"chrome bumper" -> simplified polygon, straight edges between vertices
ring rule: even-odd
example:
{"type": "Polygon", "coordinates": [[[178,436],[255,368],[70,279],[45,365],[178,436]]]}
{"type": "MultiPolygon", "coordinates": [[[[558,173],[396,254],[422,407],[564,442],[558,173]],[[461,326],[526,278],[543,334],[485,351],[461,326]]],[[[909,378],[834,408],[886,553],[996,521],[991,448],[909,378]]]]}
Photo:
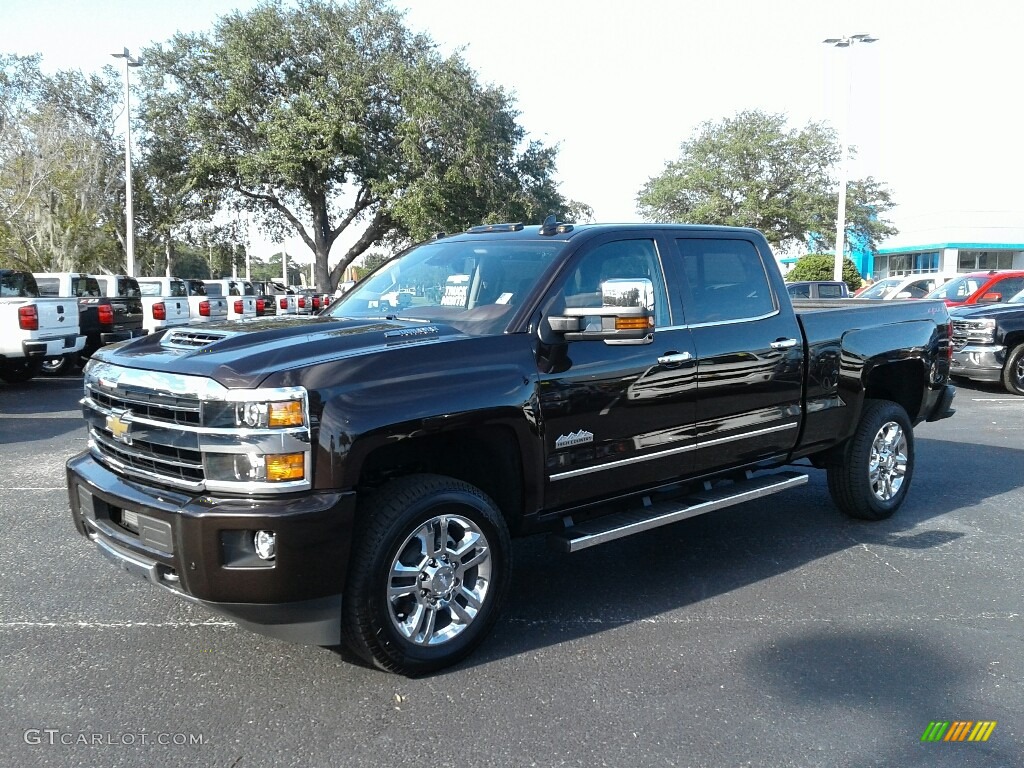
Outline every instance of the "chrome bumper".
{"type": "Polygon", "coordinates": [[[1005,362],[1006,350],[1005,346],[987,345],[968,345],[955,352],[951,361],[950,372],[951,376],[960,376],[974,380],[990,382],[1000,382],[1003,366],[1005,362]]]}

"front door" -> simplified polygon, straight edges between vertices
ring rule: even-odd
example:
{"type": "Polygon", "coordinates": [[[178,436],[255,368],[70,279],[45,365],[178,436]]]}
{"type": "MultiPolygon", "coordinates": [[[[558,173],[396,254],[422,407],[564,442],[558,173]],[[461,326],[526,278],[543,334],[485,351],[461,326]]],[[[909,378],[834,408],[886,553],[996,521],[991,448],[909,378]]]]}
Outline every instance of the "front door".
{"type": "Polygon", "coordinates": [[[553,315],[562,307],[601,306],[600,282],[612,278],[648,278],[654,283],[656,324],[653,334],[643,341],[573,341],[541,345],[538,361],[540,372],[539,390],[546,463],[546,509],[572,506],[632,489],[649,487],[689,473],[692,460],[691,454],[696,370],[690,331],[675,321],[668,298],[661,253],[665,245],[653,237],[613,235],[587,244],[577,253],[557,282],[546,304],[553,315]]]}

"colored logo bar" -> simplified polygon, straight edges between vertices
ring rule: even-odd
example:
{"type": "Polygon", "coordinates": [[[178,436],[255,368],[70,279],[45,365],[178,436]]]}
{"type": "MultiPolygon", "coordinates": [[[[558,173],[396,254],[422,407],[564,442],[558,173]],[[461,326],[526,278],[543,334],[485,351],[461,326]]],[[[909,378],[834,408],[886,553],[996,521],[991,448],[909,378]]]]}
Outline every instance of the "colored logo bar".
{"type": "Polygon", "coordinates": [[[940,741],[953,742],[961,742],[965,741],[976,742],[988,741],[998,721],[931,721],[920,738],[921,742],[936,742],[940,741]]]}

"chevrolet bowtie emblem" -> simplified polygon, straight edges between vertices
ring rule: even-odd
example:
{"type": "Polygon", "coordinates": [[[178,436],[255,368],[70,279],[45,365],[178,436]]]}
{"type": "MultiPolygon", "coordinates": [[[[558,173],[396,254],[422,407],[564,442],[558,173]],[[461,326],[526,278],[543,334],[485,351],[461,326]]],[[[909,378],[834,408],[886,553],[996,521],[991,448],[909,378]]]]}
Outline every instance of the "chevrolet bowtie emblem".
{"type": "Polygon", "coordinates": [[[130,432],[133,415],[131,411],[126,409],[116,409],[110,413],[106,418],[106,426],[114,439],[127,445],[132,443],[130,432]]]}

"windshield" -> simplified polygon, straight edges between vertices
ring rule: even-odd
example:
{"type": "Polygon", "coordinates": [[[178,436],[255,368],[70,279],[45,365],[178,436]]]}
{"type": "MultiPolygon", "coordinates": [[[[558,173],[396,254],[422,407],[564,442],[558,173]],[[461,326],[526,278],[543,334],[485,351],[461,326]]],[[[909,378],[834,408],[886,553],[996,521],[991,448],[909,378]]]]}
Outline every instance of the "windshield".
{"type": "Polygon", "coordinates": [[[327,316],[359,318],[397,317],[448,324],[469,335],[487,335],[501,332],[518,306],[564,247],[563,242],[511,241],[492,242],[476,240],[455,242],[436,241],[416,247],[385,264],[342,296],[330,309],[327,316]]]}
{"type": "Polygon", "coordinates": [[[958,301],[963,301],[973,294],[981,287],[984,278],[969,276],[957,278],[952,280],[929,293],[926,298],[941,299],[946,299],[958,301]]]}
{"type": "Polygon", "coordinates": [[[876,283],[858,294],[858,298],[877,299],[883,299],[887,296],[903,282],[903,278],[887,278],[876,283]]]}

